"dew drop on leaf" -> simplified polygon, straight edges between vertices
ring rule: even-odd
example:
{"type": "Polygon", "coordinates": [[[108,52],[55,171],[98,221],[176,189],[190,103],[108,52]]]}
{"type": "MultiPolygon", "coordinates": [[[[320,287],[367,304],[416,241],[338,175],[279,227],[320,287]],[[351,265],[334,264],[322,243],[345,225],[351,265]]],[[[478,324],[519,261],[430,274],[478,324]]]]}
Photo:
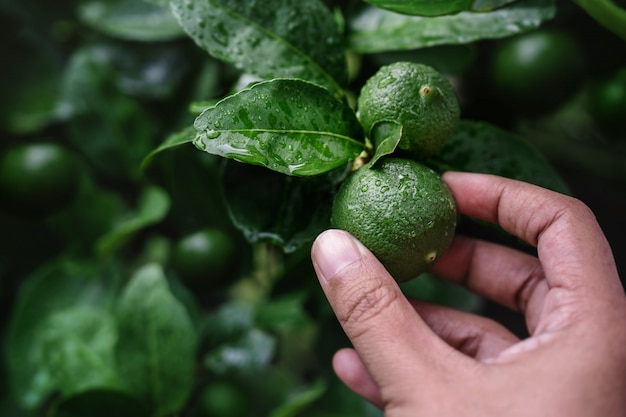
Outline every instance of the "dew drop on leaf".
{"type": "Polygon", "coordinates": [[[206,137],[209,139],[215,139],[219,137],[220,136],[220,132],[219,131],[211,130],[206,132],[206,137]]]}

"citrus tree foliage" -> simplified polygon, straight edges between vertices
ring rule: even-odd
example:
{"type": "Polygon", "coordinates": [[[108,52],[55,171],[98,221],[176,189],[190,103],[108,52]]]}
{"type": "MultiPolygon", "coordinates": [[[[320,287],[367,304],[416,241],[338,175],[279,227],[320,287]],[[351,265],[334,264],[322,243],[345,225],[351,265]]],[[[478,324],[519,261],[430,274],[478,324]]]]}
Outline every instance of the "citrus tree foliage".
{"type": "MultiPolygon", "coordinates": [[[[446,76],[455,88],[461,105],[461,123],[442,151],[422,162],[439,172],[456,170],[498,174],[569,193],[568,188],[551,164],[551,158],[574,160],[588,153],[582,140],[551,146],[550,138],[563,139],[561,126],[571,126],[570,134],[593,138],[590,152],[602,152],[602,163],[587,167],[602,179],[625,179],[620,138],[625,117],[609,110],[611,125],[600,124],[593,116],[607,107],[602,104],[589,113],[588,106],[603,99],[586,100],[597,79],[619,72],[626,61],[622,40],[624,24],[623,9],[609,1],[567,3],[561,10],[552,0],[399,1],[385,0],[79,0],[66,2],[0,1],[2,67],[0,115],[0,161],[0,297],[3,350],[0,377],[0,415],[65,417],[104,416],[162,417],[171,416],[381,416],[380,411],[346,389],[333,375],[329,364],[334,351],[349,344],[318,287],[309,259],[310,242],[329,225],[333,197],[354,166],[369,168],[396,151],[404,130],[398,123],[380,123],[374,131],[381,138],[375,150],[359,121],[357,104],[360,87],[383,65],[400,61],[424,62],[446,76]],[[588,58],[594,63],[569,97],[542,117],[521,115],[490,90],[488,63],[494,49],[510,38],[549,26],[576,34],[586,54],[611,50],[613,61],[588,58]],[[185,236],[215,231],[230,239],[236,254],[232,265],[187,277],[172,259],[175,249],[185,236]],[[28,164],[9,159],[13,148],[36,149],[51,142],[68,152],[75,176],[58,176],[36,158],[28,164]],[[43,177],[57,190],[67,190],[62,204],[48,204],[52,191],[38,192],[43,177]]],[[[480,309],[482,299],[425,274],[402,285],[405,294],[467,310],[480,309]]],[[[209,238],[187,247],[186,260],[215,259],[216,250],[209,238]]],[[[479,223],[468,230],[495,239],[508,239],[479,223]]],[[[198,263],[183,269],[198,271],[198,263]]]]}

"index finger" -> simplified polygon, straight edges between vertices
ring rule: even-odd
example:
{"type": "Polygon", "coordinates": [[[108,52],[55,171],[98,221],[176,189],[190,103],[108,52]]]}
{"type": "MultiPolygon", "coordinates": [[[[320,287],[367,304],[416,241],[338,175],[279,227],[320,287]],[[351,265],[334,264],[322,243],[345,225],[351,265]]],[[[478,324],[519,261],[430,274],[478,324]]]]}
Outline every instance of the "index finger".
{"type": "MultiPolygon", "coordinates": [[[[590,295],[594,294],[604,297],[617,294],[624,295],[610,247],[592,212],[585,204],[574,198],[523,182],[490,175],[452,172],[444,173],[443,178],[451,190],[460,213],[500,225],[503,229],[536,247],[543,272],[549,288],[559,287],[574,290],[583,290],[590,295]]],[[[492,277],[484,277],[485,281],[492,277]]]]}

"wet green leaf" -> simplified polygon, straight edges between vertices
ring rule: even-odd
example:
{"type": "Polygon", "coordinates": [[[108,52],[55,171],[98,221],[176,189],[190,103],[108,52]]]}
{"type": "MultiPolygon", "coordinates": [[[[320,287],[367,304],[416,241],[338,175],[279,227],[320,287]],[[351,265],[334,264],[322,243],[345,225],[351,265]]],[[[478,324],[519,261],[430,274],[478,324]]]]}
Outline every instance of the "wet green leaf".
{"type": "Polygon", "coordinates": [[[97,252],[101,255],[110,254],[121,247],[137,233],[142,230],[161,221],[166,216],[170,206],[170,200],[168,194],[157,186],[153,186],[146,189],[140,197],[136,211],[128,218],[119,223],[110,231],[99,239],[96,244],[97,252]]]}
{"type": "Polygon", "coordinates": [[[51,315],[41,324],[40,331],[37,337],[40,345],[43,365],[49,372],[57,387],[64,397],[92,388],[119,388],[121,384],[117,374],[114,359],[114,346],[117,340],[117,331],[113,317],[108,311],[91,307],[77,306],[62,310],[51,315]]]}
{"type": "Polygon", "coordinates": [[[37,133],[55,119],[55,108],[60,90],[62,71],[61,62],[48,45],[36,39],[22,38],[3,49],[0,43],[0,53],[6,56],[11,52],[10,65],[5,65],[0,76],[0,89],[2,93],[2,100],[0,104],[0,130],[20,135],[37,133]]]}
{"type": "Polygon", "coordinates": [[[471,0],[364,0],[377,7],[409,15],[434,16],[455,13],[466,10],[470,10],[471,6],[471,0]]]}
{"type": "Polygon", "coordinates": [[[502,38],[537,28],[545,21],[554,18],[556,10],[553,0],[525,0],[504,8],[485,13],[462,12],[455,15],[432,17],[408,16],[371,7],[365,9],[351,21],[351,32],[349,36],[349,47],[359,52],[366,53],[399,50],[407,50],[447,44],[464,44],[483,39],[502,38]]]}
{"type": "Polygon", "coordinates": [[[166,139],[159,147],[154,150],[146,157],[142,163],[142,166],[144,169],[148,167],[153,158],[159,153],[165,150],[173,148],[182,145],[186,144],[190,144],[195,139],[196,135],[196,130],[192,125],[177,132],[170,134],[166,139]]]}
{"type": "Polygon", "coordinates": [[[70,397],[62,399],[54,405],[49,417],[83,417],[87,416],[94,417],[148,417],[150,414],[137,399],[124,392],[106,389],[92,389],[70,397]]]}
{"type": "Polygon", "coordinates": [[[342,39],[332,14],[320,0],[256,0],[243,2],[234,0],[173,0],[172,5],[174,12],[189,35],[201,47],[217,58],[230,63],[239,69],[266,79],[281,77],[304,79],[324,86],[335,92],[340,92],[347,79],[347,73],[342,39]]]}
{"type": "Polygon", "coordinates": [[[283,248],[284,252],[292,252],[310,242],[322,231],[329,226],[329,222],[333,197],[339,182],[349,173],[349,165],[318,177],[291,177],[259,167],[231,162],[226,164],[223,176],[223,189],[230,216],[236,227],[240,229],[251,243],[269,241],[283,248]]]}
{"type": "Polygon", "coordinates": [[[65,261],[57,261],[45,266],[33,273],[28,279],[16,302],[16,306],[8,328],[6,353],[12,393],[19,403],[26,409],[35,409],[58,387],[49,367],[44,366],[43,356],[43,341],[38,335],[46,319],[55,313],[78,306],[102,306],[110,303],[118,276],[113,263],[109,263],[105,269],[100,269],[96,263],[81,263],[65,261]]]}
{"type": "Polygon", "coordinates": [[[375,125],[372,129],[371,135],[372,137],[383,138],[376,146],[374,155],[369,162],[369,166],[374,166],[379,159],[394,152],[402,137],[402,133],[403,129],[402,126],[395,122],[382,122],[375,125]]]}
{"type": "Polygon", "coordinates": [[[543,155],[522,137],[485,122],[462,120],[456,133],[451,137],[442,151],[433,158],[435,165],[441,168],[462,171],[491,174],[519,180],[527,182],[560,192],[568,194],[569,190],[557,172],[543,155]]]}
{"type": "Polygon", "coordinates": [[[276,341],[274,337],[258,329],[251,329],[238,338],[228,343],[222,345],[208,352],[204,359],[204,364],[209,370],[218,374],[255,374],[268,366],[275,353],[276,345],[276,341]]]}
{"type": "Polygon", "coordinates": [[[184,307],[171,292],[161,268],[155,264],[150,264],[138,270],[127,285],[119,300],[116,311],[119,333],[119,341],[116,348],[116,357],[120,375],[128,390],[147,404],[152,411],[152,415],[167,415],[177,413],[189,398],[193,383],[196,343],[196,337],[192,323],[184,307]]]}
{"type": "Polygon", "coordinates": [[[299,415],[313,403],[320,399],[323,396],[327,389],[327,384],[321,380],[320,380],[310,386],[298,392],[293,393],[286,402],[271,412],[269,416],[272,417],[294,417],[299,415]]]}
{"type": "Polygon", "coordinates": [[[513,2],[517,0],[421,0],[364,0],[367,2],[378,7],[396,12],[410,15],[429,16],[435,16],[456,13],[464,11],[481,11],[483,12],[492,10],[513,2]]]}
{"type": "Polygon", "coordinates": [[[183,36],[184,32],[165,3],[161,5],[156,2],[149,2],[142,0],[89,0],[81,3],[78,9],[78,16],[86,24],[108,35],[128,40],[145,41],[167,40],[183,36]]]}
{"type": "Polygon", "coordinates": [[[362,130],[353,111],[345,104],[332,97],[327,90],[302,80],[284,79],[275,79],[256,84],[222,100],[215,106],[206,110],[196,119],[195,124],[198,134],[194,141],[195,146],[209,153],[233,159],[245,163],[263,166],[287,175],[304,176],[318,175],[340,167],[356,157],[365,148],[362,139],[362,130]]]}

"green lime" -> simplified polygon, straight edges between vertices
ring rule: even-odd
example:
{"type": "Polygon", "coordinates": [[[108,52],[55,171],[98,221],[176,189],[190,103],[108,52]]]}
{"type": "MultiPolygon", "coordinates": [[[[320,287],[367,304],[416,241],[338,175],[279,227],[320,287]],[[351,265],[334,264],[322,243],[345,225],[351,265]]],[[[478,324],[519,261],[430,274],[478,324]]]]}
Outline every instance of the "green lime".
{"type": "Polygon", "coordinates": [[[601,126],[610,129],[618,129],[622,130],[626,129],[626,66],[610,75],[601,79],[591,88],[589,101],[590,111],[594,119],[601,126]]]}
{"type": "Polygon", "coordinates": [[[78,193],[81,181],[82,168],[75,154],[59,144],[51,142],[29,143],[16,145],[9,148],[0,156],[0,195],[2,195],[3,207],[9,211],[27,215],[45,215],[53,213],[68,205],[78,193]]]}
{"type": "Polygon", "coordinates": [[[402,136],[398,148],[409,153],[414,158],[419,160],[428,158],[438,152],[445,144],[448,138],[455,132],[460,116],[460,108],[456,94],[451,84],[445,77],[430,66],[409,62],[397,62],[380,68],[376,74],[369,78],[361,90],[358,100],[358,117],[366,133],[376,147],[385,137],[371,137],[376,134],[373,129],[378,123],[393,122],[402,126],[402,136]]]}
{"type": "Polygon", "coordinates": [[[184,236],[174,244],[172,260],[173,267],[179,274],[183,280],[189,283],[204,283],[208,282],[219,283],[225,282],[230,276],[236,262],[236,245],[232,237],[219,229],[203,229],[184,236]]]}
{"type": "Polygon", "coordinates": [[[537,113],[547,111],[555,108],[576,91],[583,77],[584,67],[583,51],[577,40],[566,32],[553,29],[540,29],[503,40],[495,50],[490,59],[488,66],[490,72],[492,93],[501,101],[524,113],[537,113]]]}
{"type": "Polygon", "coordinates": [[[333,202],[331,222],[334,227],[348,231],[370,249],[398,282],[406,281],[428,270],[448,248],[453,237],[456,224],[456,206],[450,191],[439,175],[428,167],[412,160],[400,158],[384,158],[372,168],[362,167],[349,176],[341,186],[333,202]]]}
{"type": "Polygon", "coordinates": [[[243,387],[236,383],[224,380],[219,380],[211,383],[204,388],[199,398],[201,415],[208,417],[242,417],[248,415],[250,410],[250,403],[249,396],[243,387]]]}

